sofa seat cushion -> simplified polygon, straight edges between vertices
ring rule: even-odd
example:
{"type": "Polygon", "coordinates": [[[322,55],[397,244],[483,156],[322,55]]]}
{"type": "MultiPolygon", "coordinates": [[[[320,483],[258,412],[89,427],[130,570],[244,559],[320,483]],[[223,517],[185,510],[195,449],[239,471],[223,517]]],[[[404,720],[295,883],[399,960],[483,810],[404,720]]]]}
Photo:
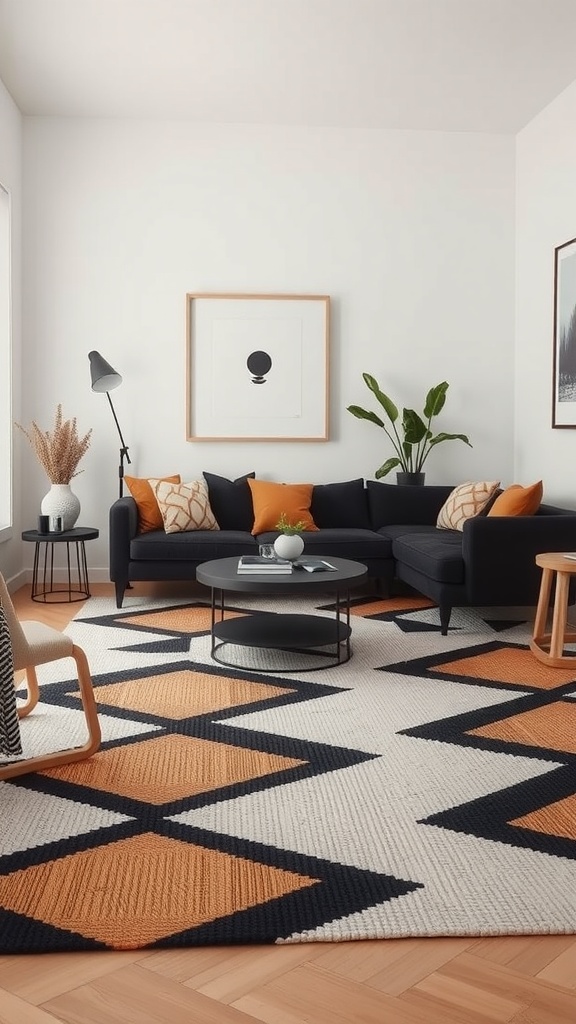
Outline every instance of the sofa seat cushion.
{"type": "MultiPolygon", "coordinates": [[[[392,543],[389,538],[381,536],[370,530],[350,527],[346,528],[320,529],[316,531],[301,533],[304,541],[304,554],[319,556],[323,555],[346,558],[357,561],[392,558],[392,543]]],[[[279,534],[275,532],[265,532],[257,536],[258,543],[272,543],[279,534]]]]}
{"type": "Polygon", "coordinates": [[[156,531],[138,535],[132,539],[130,546],[130,560],[147,561],[185,561],[198,562],[244,554],[257,554],[259,548],[256,540],[248,532],[238,531],[225,531],[197,530],[199,531],[167,534],[163,531],[156,531]]]}
{"type": "Polygon", "coordinates": [[[376,532],[381,536],[388,539],[392,542],[397,538],[406,535],[426,533],[428,531],[437,531],[435,526],[419,524],[409,524],[405,525],[389,525],[381,528],[376,532]]]}
{"type": "Polygon", "coordinates": [[[392,541],[393,554],[396,560],[431,579],[442,583],[457,584],[465,584],[465,569],[462,554],[462,533],[456,530],[450,531],[434,527],[424,528],[420,527],[420,532],[405,533],[392,541]]]}

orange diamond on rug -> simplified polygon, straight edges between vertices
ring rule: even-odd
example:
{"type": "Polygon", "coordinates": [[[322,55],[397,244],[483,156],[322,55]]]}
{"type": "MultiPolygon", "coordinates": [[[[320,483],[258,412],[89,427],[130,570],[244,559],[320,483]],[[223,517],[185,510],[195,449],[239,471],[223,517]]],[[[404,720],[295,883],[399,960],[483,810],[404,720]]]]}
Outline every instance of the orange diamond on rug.
{"type": "Polygon", "coordinates": [[[427,598],[417,595],[413,596],[399,596],[378,600],[367,601],[361,604],[351,605],[350,614],[366,617],[395,612],[401,613],[435,607],[435,603],[427,598]]]}
{"type": "Polygon", "coordinates": [[[148,945],[162,938],[267,902],[318,883],[316,879],[151,833],[146,833],[15,872],[0,878],[0,900],[4,908],[33,919],[95,940],[116,949],[133,949],[148,945]]]}
{"type": "Polygon", "coordinates": [[[563,752],[576,753],[576,707],[573,703],[565,701],[547,705],[468,731],[466,735],[474,735],[563,752]]]}
{"type": "Polygon", "coordinates": [[[509,824],[519,827],[541,832],[547,835],[556,835],[576,841],[576,795],[572,794],[570,796],[510,821],[509,824]]]}
{"type": "MultiPolygon", "coordinates": [[[[200,606],[194,607],[184,606],[179,608],[173,608],[162,611],[152,611],[118,618],[116,623],[120,626],[126,624],[170,631],[176,633],[193,633],[211,630],[211,609],[207,606],[200,606]]],[[[227,619],[244,616],[248,613],[230,611],[226,610],[224,617],[227,619]]]]}
{"type": "Polygon", "coordinates": [[[562,686],[576,678],[576,667],[563,669],[551,668],[536,660],[529,650],[506,646],[483,653],[475,654],[433,665],[428,669],[431,673],[456,675],[466,677],[480,678],[512,684],[520,687],[531,687],[547,690],[562,686]]]}
{"type": "Polygon", "coordinates": [[[42,774],[65,781],[156,805],[160,805],[278,772],[282,772],[307,762],[273,754],[198,738],[179,735],[166,735],[100,751],[89,760],[49,770],[42,774]]]}
{"type": "Polygon", "coordinates": [[[99,686],[95,690],[97,703],[177,720],[252,703],[295,692],[288,687],[271,686],[220,675],[183,669],[141,677],[136,676],[131,680],[99,686]]]}

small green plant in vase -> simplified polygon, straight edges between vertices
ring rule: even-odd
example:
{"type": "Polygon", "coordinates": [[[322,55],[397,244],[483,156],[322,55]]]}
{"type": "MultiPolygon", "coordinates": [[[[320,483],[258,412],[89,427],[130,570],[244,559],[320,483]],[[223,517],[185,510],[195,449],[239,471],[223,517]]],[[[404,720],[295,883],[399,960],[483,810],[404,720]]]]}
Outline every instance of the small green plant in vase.
{"type": "Polygon", "coordinates": [[[303,520],[300,520],[292,524],[288,519],[285,512],[282,512],[278,521],[275,526],[276,530],[285,535],[290,536],[297,534],[305,529],[305,524],[303,520]]]}
{"type": "Polygon", "coordinates": [[[274,542],[274,548],[276,555],[280,558],[287,559],[293,561],[300,556],[304,548],[304,543],[301,533],[305,528],[305,523],[301,520],[294,522],[290,522],[285,513],[282,512],[277,523],[275,528],[279,531],[279,535],[274,542]]]}

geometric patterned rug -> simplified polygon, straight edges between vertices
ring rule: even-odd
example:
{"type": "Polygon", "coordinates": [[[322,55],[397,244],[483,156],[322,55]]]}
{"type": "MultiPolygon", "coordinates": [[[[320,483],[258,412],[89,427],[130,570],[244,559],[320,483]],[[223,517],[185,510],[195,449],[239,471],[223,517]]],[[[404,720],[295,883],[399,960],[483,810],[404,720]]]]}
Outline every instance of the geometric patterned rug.
{"type": "MultiPolygon", "coordinates": [[[[223,667],[210,659],[209,608],[202,600],[147,600],[128,596],[121,611],[110,598],[91,598],[66,630],[88,654],[103,732],[102,748],[89,760],[0,783],[0,954],[248,943],[289,943],[399,937],[573,933],[576,929],[576,668],[549,669],[529,653],[530,610],[454,609],[448,637],[440,634],[437,608],[418,596],[384,600],[362,596],[353,603],[352,661],[320,672],[293,670],[292,655],[259,651],[259,670],[223,667]]],[[[84,735],[72,663],[62,662],[39,669],[42,703],[20,724],[25,753],[56,748],[84,735]]],[[[312,611],[308,600],[232,595],[227,615],[312,611]]],[[[329,596],[313,605],[319,615],[332,615],[329,596]]]]}

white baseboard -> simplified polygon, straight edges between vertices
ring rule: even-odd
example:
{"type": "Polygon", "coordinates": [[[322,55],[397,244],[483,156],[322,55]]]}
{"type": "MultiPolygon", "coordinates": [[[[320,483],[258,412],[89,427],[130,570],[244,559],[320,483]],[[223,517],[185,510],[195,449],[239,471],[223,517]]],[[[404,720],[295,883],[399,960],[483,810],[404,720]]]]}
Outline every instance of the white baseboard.
{"type": "Polygon", "coordinates": [[[31,582],[32,574],[32,570],[21,569],[17,574],[6,581],[6,583],[9,593],[13,594],[22,587],[31,582]]]}
{"type": "MultiPolygon", "coordinates": [[[[10,581],[10,590],[11,592],[26,584],[31,584],[33,569],[30,567],[22,570],[10,581]]],[[[95,583],[110,582],[110,574],[108,568],[92,568],[88,567],[88,580],[95,583]]],[[[53,573],[54,582],[61,583],[67,583],[68,579],[68,575],[66,567],[58,567],[54,566],[53,573]]],[[[77,573],[72,565],[72,577],[77,579],[77,573]]]]}

